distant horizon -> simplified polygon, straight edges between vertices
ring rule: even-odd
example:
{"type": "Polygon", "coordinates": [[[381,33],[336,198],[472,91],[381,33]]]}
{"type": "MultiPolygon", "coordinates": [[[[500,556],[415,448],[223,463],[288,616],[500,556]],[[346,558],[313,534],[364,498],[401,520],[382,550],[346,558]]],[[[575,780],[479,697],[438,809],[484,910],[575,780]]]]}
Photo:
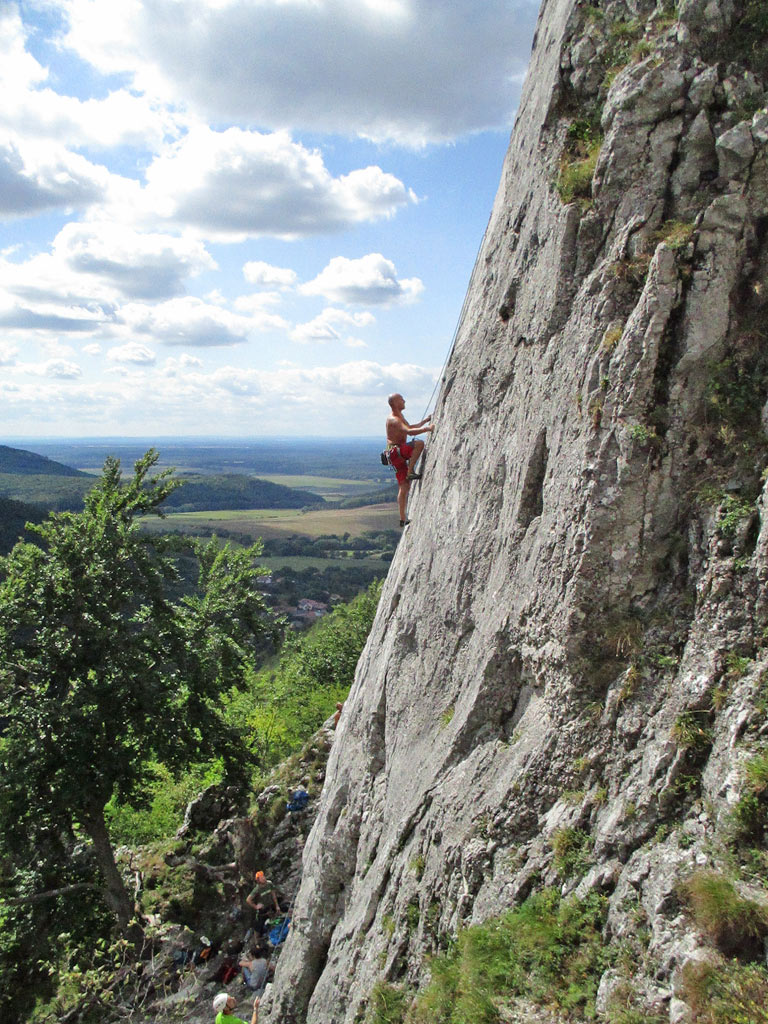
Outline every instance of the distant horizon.
{"type": "Polygon", "coordinates": [[[304,2],[212,0],[47,0],[41,3],[6,0],[0,6],[0,81],[5,87],[0,136],[0,429],[36,442],[105,436],[118,422],[129,437],[143,437],[148,426],[176,437],[240,437],[246,427],[260,436],[341,437],[345,428],[377,435],[389,392],[405,394],[414,418],[429,400],[451,345],[500,180],[541,0],[491,0],[439,5],[430,0],[304,2]]]}
{"type": "Polygon", "coordinates": [[[368,442],[380,440],[380,435],[352,435],[347,433],[335,435],[291,435],[281,434],[252,436],[202,435],[155,435],[149,434],[133,435],[129,434],[109,435],[0,435],[0,445],[5,444],[9,447],[13,444],[46,442],[75,444],[116,443],[158,443],[169,442],[178,444],[183,443],[219,443],[231,446],[240,444],[247,445],[262,442],[289,442],[318,443],[330,441],[368,442]]]}

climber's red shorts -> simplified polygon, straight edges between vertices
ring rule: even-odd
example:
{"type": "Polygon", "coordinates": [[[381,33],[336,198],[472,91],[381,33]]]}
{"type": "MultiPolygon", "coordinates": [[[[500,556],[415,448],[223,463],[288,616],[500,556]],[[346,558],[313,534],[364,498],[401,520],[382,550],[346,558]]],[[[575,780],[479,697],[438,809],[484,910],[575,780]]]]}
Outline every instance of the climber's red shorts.
{"type": "Polygon", "coordinates": [[[398,446],[394,447],[390,450],[390,460],[392,465],[396,472],[396,477],[398,484],[403,482],[407,479],[408,461],[413,453],[414,445],[404,442],[398,446]]]}

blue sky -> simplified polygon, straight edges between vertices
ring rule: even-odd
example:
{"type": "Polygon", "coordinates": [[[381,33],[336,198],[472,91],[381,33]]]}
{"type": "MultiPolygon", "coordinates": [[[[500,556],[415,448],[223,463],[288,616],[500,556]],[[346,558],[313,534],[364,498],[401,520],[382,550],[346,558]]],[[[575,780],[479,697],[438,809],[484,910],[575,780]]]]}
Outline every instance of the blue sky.
{"type": "Polygon", "coordinates": [[[380,433],[389,391],[403,391],[412,420],[421,414],[447,352],[496,189],[530,48],[538,4],[520,0],[0,0],[0,433],[1,437],[360,435],[380,433]]]}

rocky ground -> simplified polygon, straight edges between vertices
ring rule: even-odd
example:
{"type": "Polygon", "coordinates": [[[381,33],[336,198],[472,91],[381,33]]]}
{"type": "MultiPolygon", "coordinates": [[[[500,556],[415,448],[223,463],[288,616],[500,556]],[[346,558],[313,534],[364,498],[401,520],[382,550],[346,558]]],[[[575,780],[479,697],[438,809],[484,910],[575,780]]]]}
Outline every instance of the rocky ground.
{"type": "MultiPolygon", "coordinates": [[[[276,769],[265,788],[251,798],[236,789],[212,785],[188,806],[184,823],[175,840],[135,850],[120,849],[119,860],[132,878],[146,925],[147,945],[138,972],[133,968],[128,983],[123,975],[114,995],[121,1013],[134,1024],[164,1024],[183,1020],[187,1024],[210,1024],[213,1017],[211,1003],[216,992],[227,991],[238,1000],[234,1013],[250,1021],[253,997],[238,974],[225,985],[219,980],[222,967],[240,955],[248,941],[253,916],[245,903],[254,870],[261,869],[278,885],[283,907],[290,911],[300,881],[302,849],[316,814],[328,754],[335,737],[332,718],[301,750],[276,769]],[[304,810],[290,814],[285,807],[291,793],[302,787],[310,794],[304,810]],[[213,946],[206,959],[199,959],[207,938],[213,946]],[[190,958],[186,964],[178,963],[183,952],[190,958]]],[[[273,967],[279,959],[282,946],[271,952],[273,967]]]]}

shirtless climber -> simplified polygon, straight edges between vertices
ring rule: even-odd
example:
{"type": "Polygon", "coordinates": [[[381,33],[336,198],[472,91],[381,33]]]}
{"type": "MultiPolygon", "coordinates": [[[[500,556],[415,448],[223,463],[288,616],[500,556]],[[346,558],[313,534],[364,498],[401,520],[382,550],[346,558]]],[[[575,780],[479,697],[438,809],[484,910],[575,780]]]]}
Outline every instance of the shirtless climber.
{"type": "Polygon", "coordinates": [[[395,468],[398,485],[398,504],[401,528],[407,525],[406,510],[408,493],[413,479],[420,479],[420,474],[415,473],[414,468],[424,449],[424,442],[420,440],[409,441],[409,436],[432,432],[433,425],[425,426],[433,417],[428,416],[417,424],[410,425],[401,414],[406,405],[405,400],[398,392],[389,396],[388,401],[391,413],[386,422],[386,430],[387,446],[390,451],[391,465],[395,468]]]}

